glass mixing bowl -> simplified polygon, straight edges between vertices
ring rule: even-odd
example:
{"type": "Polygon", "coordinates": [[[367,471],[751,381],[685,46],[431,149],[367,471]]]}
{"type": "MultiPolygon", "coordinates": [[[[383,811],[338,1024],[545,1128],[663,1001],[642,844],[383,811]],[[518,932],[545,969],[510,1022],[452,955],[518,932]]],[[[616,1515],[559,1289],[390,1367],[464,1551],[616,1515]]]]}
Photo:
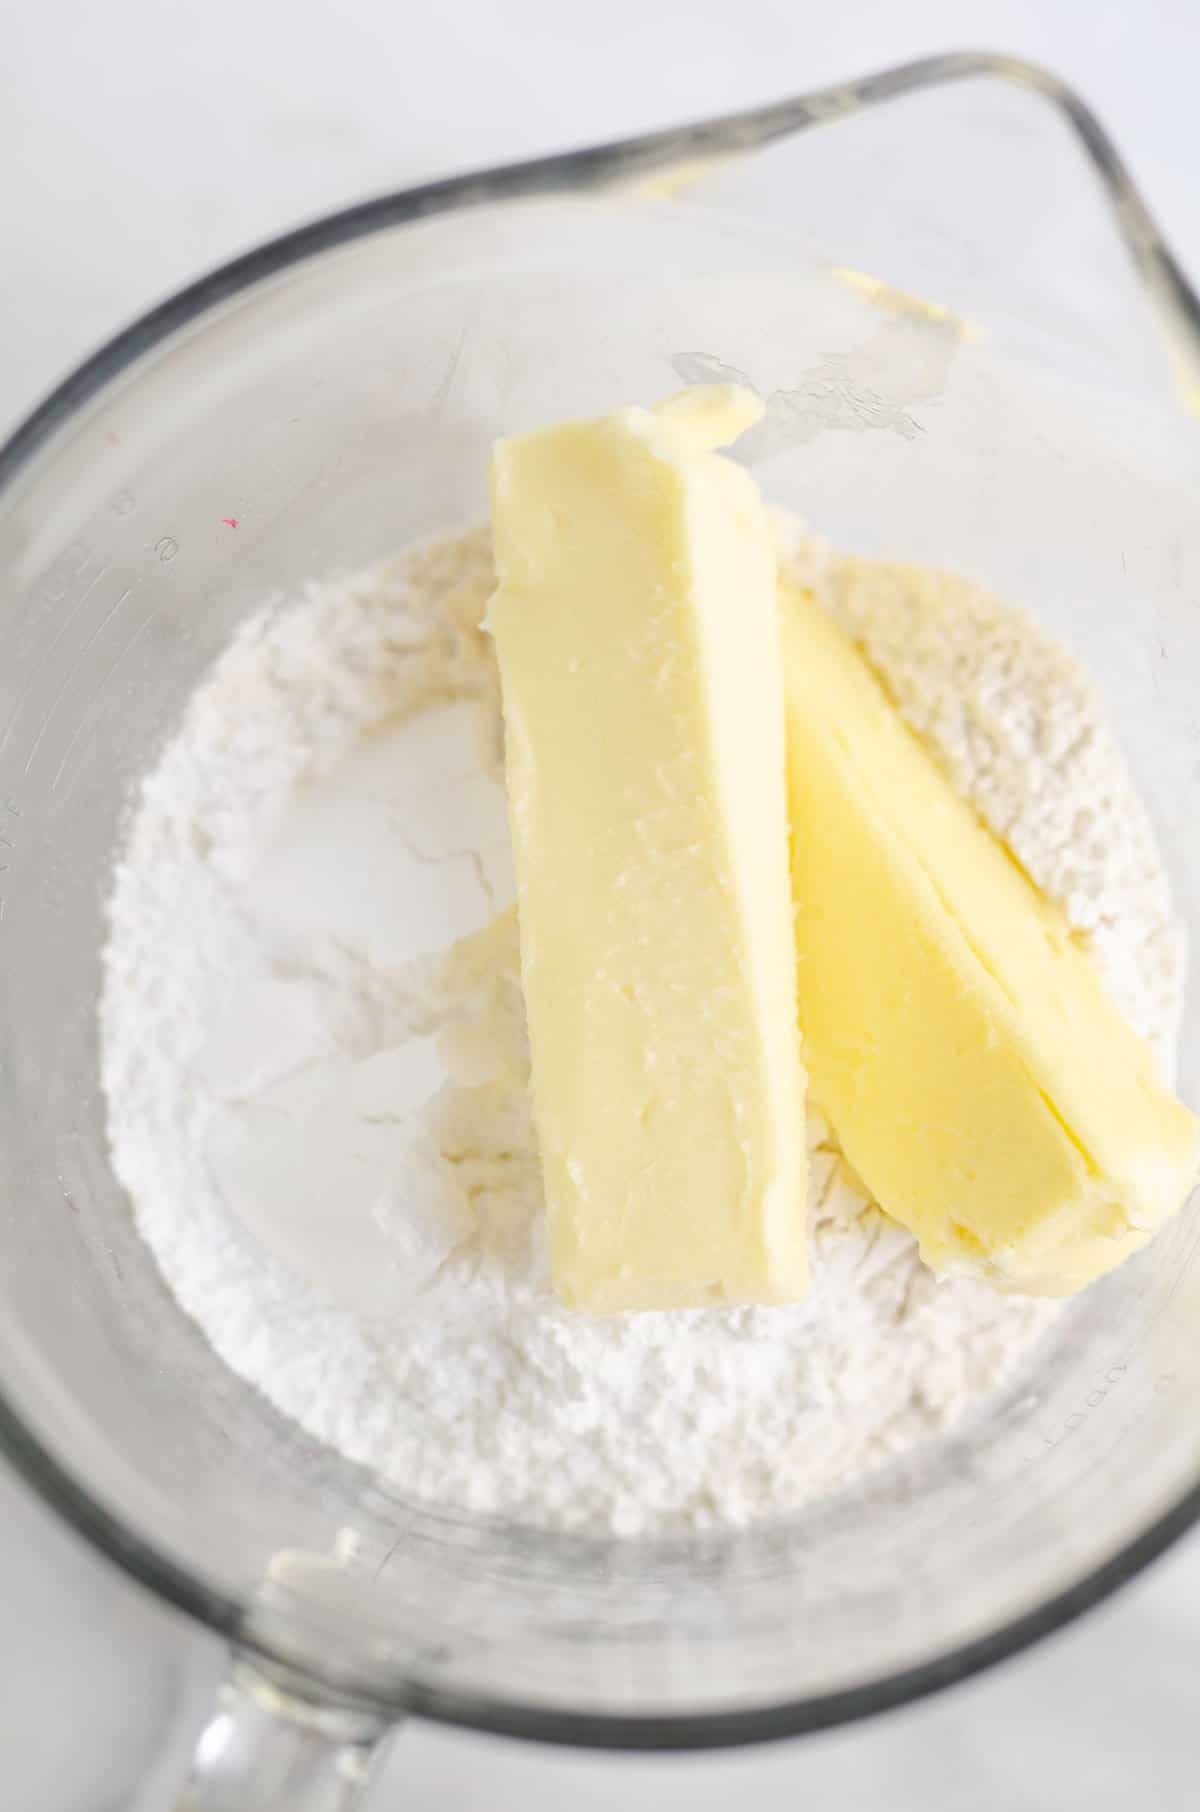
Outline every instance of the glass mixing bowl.
{"type": "MultiPolygon", "coordinates": [[[[915,67],[733,120],[395,195],[299,231],[223,269],[152,313],[84,365],[19,432],[0,459],[0,1005],[0,1439],[48,1501],[139,1580],[230,1638],[237,1666],[201,1743],[188,1805],[348,1804],[380,1732],[404,1713],[568,1743],[669,1747],[749,1741],[863,1716],[943,1684],[1027,1643],[1105,1595],[1190,1524],[1200,1508],[1198,1216],[1181,1216],[1141,1259],[1089,1292],[1025,1377],[950,1436],[790,1520],[733,1535],[642,1542],[571,1538],[422,1508],[311,1443],[224,1369],[166,1293],[109,1167],[97,1073],[95,1009],[107,879],[130,787],[161,746],[196,680],[261,598],[480,515],[488,444],[496,434],[657,395],[706,376],[742,372],[772,401],[752,454],[764,489],[844,546],[956,567],[1030,607],[1083,653],[1105,692],[1168,851],[1180,910],[1200,939],[1200,543],[1195,516],[1200,444],[1143,314],[1150,295],[1186,379],[1195,343],[1196,304],[1095,121],[1039,71],[970,56],[915,67]],[[1076,308],[1034,294],[1019,220],[1004,240],[982,163],[973,218],[938,219],[942,176],[972,169],[979,109],[992,109],[1076,283],[1076,308]],[[1099,206],[1031,88],[1065,107],[1106,183],[1131,259],[1098,263],[1078,224],[1099,206]],[[951,76],[1016,76],[946,90],[932,166],[910,157],[913,102],[877,113],[862,106],[951,76]],[[797,137],[800,127],[854,117],[839,133],[797,137]],[[828,195],[861,197],[834,216],[828,195]]],[[[1181,1036],[1180,1087],[1200,1096],[1200,1006],[1191,987],[1181,1036]]]]}

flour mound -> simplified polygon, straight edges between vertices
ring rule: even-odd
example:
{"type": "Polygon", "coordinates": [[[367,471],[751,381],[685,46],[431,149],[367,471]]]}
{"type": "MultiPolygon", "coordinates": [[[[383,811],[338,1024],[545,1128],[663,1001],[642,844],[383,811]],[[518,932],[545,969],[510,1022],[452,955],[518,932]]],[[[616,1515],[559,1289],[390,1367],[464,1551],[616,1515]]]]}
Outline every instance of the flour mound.
{"type": "MultiPolygon", "coordinates": [[[[313,1436],[425,1502],[567,1529],[629,1534],[730,1526],[794,1510],[941,1431],[1009,1375],[1058,1310],[926,1271],[908,1234],[885,1220],[843,1161],[825,1124],[811,1115],[814,1289],[802,1305],[586,1318],[561,1308],[549,1290],[503,798],[499,688],[481,620],[492,582],[487,535],[473,530],[265,609],[246,625],[195,693],[176,736],[142,785],[114,878],[101,1010],[102,1073],[114,1166],[168,1286],[226,1363],[313,1436]]],[[[833,558],[789,527],[787,557],[858,640],[960,788],[1088,939],[1131,1020],[1169,1051],[1181,982],[1178,940],[1154,840],[1093,697],[1073,664],[1019,614],[956,582],[833,558]]]]}

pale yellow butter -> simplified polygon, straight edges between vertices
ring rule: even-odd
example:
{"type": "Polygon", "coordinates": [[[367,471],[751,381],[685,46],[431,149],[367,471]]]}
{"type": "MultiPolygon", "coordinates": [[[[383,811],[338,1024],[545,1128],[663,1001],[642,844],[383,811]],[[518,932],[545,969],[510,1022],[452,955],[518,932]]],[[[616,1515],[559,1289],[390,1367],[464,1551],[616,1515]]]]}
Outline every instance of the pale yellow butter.
{"type": "Polygon", "coordinates": [[[715,451],[759,417],[762,406],[745,390],[723,386],[691,391],[653,411],[633,408],[497,443],[492,464],[492,515],[498,587],[488,615],[501,675],[522,958],[553,1279],[566,1303],[596,1312],[797,1298],[807,1288],[803,1100],[787,856],[784,726],[775,560],[763,506],[750,476],[715,451]]]}
{"type": "Polygon", "coordinates": [[[1196,1173],[1196,1121],[1160,1082],[1152,1052],[1124,1023],[1062,919],[956,793],[891,705],[863,659],[810,597],[785,588],[783,609],[800,1014],[812,1095],[829,1117],[845,1154],[884,1210],[916,1233],[924,1259],[934,1268],[973,1271],[1010,1288],[1055,1295],[1071,1293],[1140,1247],[1188,1195],[1196,1173]]]}

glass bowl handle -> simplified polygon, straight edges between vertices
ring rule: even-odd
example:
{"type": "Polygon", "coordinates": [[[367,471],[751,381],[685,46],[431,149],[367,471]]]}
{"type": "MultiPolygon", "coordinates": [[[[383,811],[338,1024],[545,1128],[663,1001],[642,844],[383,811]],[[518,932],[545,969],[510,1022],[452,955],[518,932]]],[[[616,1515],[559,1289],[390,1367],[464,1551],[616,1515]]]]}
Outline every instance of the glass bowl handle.
{"type": "Polygon", "coordinates": [[[361,1802],[392,1726],[382,1717],[351,1706],[316,1700],[236,1654],[229,1675],[218,1691],[216,1703],[197,1741],[188,1779],[176,1801],[174,1812],[352,1812],[361,1802]]]}

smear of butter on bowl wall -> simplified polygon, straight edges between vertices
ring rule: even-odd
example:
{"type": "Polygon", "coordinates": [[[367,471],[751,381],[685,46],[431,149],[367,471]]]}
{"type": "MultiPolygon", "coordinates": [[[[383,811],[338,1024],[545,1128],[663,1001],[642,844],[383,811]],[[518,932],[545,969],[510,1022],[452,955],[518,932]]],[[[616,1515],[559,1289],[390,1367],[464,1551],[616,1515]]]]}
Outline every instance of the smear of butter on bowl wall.
{"type": "Polygon", "coordinates": [[[972,1271],[1006,1287],[1033,1293],[1067,1295],[1123,1261],[1181,1205],[1196,1179],[1196,1122],[1162,1084],[1151,1049],[1127,1026],[1061,917],[958,795],[893,707],[863,659],[809,595],[786,587],[782,594],[800,1014],[812,1095],[827,1113],[846,1156],[887,1213],[915,1232],[924,1259],[937,1270],[972,1271]]]}
{"type": "Polygon", "coordinates": [[[807,1288],[803,1090],[788,872],[783,693],[774,549],[762,500],[749,474],[715,452],[761,415],[759,400],[735,385],[694,389],[652,411],[635,408],[498,442],[491,471],[492,516],[498,588],[487,617],[500,665],[522,957],[553,1281],[565,1303],[595,1312],[798,1298],[807,1288]]]}

